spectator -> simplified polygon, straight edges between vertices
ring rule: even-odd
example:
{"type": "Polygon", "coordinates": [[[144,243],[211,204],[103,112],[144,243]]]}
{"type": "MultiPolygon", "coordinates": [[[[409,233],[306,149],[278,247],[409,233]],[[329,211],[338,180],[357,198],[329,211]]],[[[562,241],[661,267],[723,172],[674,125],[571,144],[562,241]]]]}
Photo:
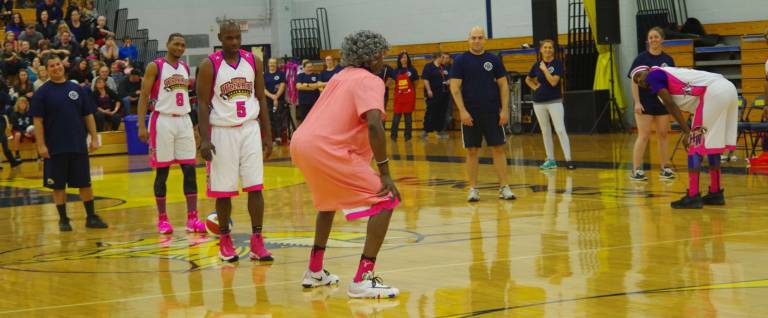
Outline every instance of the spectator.
{"type": "Polygon", "coordinates": [[[12,31],[9,31],[5,33],[4,43],[11,43],[13,48],[13,51],[16,52],[18,51],[18,44],[15,35],[12,31]]]}
{"type": "Polygon", "coordinates": [[[126,74],[124,70],[126,64],[122,61],[118,60],[114,62],[113,62],[110,67],[111,71],[110,77],[116,82],[114,83],[120,83],[126,76],[126,74]]]}
{"type": "Polygon", "coordinates": [[[66,10],[65,12],[64,21],[70,21],[72,15],[74,11],[80,11],[82,7],[81,6],[81,1],[79,0],[70,0],[66,10]]]}
{"type": "Polygon", "coordinates": [[[56,34],[57,30],[56,25],[49,20],[49,15],[47,11],[43,11],[40,15],[37,21],[38,21],[35,27],[36,31],[42,34],[45,39],[52,40],[56,34]]]}
{"type": "Polygon", "coordinates": [[[44,39],[38,42],[38,48],[37,52],[38,56],[43,56],[52,53],[51,44],[50,40],[44,39]]]}
{"type": "Polygon", "coordinates": [[[278,143],[281,142],[282,130],[282,124],[289,115],[289,110],[284,101],[283,94],[285,90],[285,74],[278,70],[277,59],[271,58],[268,62],[268,70],[264,72],[265,96],[270,116],[273,140],[278,143]]]}
{"type": "Polygon", "coordinates": [[[38,42],[44,38],[43,34],[35,30],[35,25],[30,23],[26,26],[26,30],[18,35],[18,40],[23,41],[28,41],[31,49],[36,51],[38,47],[38,42]]]}
{"type": "Polygon", "coordinates": [[[90,68],[92,72],[92,74],[94,78],[99,76],[99,71],[104,64],[102,61],[97,59],[98,60],[91,60],[90,63],[91,67],[90,68]]]}
{"type": "Polygon", "coordinates": [[[131,63],[135,62],[138,57],[138,52],[136,47],[133,43],[130,37],[126,36],[123,40],[123,47],[120,48],[119,51],[118,59],[127,61],[131,63]]]}
{"type": "Polygon", "coordinates": [[[422,138],[427,139],[429,132],[435,131],[438,138],[444,138],[448,136],[442,134],[445,127],[445,122],[446,114],[450,100],[450,96],[448,72],[444,65],[448,58],[448,53],[436,52],[433,55],[433,61],[424,65],[422,72],[422,77],[425,93],[424,95],[427,106],[424,119],[422,138]]]}
{"type": "Polygon", "coordinates": [[[11,18],[13,13],[13,6],[14,0],[0,0],[0,17],[5,25],[9,24],[11,22],[11,18]]]}
{"type": "Polygon", "coordinates": [[[311,61],[305,60],[303,63],[303,73],[299,74],[296,81],[296,86],[299,91],[298,105],[297,110],[297,118],[299,122],[302,122],[308,114],[316,101],[319,97],[320,93],[319,88],[321,87],[321,83],[319,83],[319,76],[315,71],[315,67],[311,61]]]}
{"type": "Polygon", "coordinates": [[[30,81],[28,73],[26,69],[20,69],[18,75],[18,83],[14,86],[14,90],[18,98],[23,97],[31,98],[33,96],[34,88],[33,83],[30,81]]]}
{"type": "Polygon", "coordinates": [[[71,16],[69,20],[67,20],[67,24],[69,28],[71,33],[73,34],[73,38],[77,40],[81,46],[85,46],[85,40],[91,37],[90,33],[91,31],[91,26],[87,25],[88,24],[82,22],[81,17],[79,10],[75,10],[71,12],[71,16]]]}
{"type": "MultiPolygon", "coordinates": [[[[71,37],[71,33],[67,31],[60,34],[61,40],[57,46],[54,47],[59,51],[54,53],[59,55],[63,59],[68,56],[71,63],[80,51],[79,46],[71,37]]],[[[62,62],[67,62],[63,60],[62,62]]]]}
{"type": "Polygon", "coordinates": [[[45,11],[48,13],[50,23],[54,24],[58,24],[62,20],[63,16],[62,10],[60,5],[56,4],[53,0],[45,0],[39,4],[36,9],[36,17],[39,22],[41,19],[42,12],[45,11]]]}
{"type": "Polygon", "coordinates": [[[121,104],[116,94],[106,86],[106,81],[102,78],[97,78],[94,82],[95,87],[92,93],[93,100],[96,106],[95,118],[98,131],[103,131],[105,122],[110,122],[112,131],[116,131],[118,128],[121,121],[121,104]]]}
{"type": "Polygon", "coordinates": [[[342,70],[342,67],[336,63],[336,60],[330,55],[325,57],[326,68],[320,74],[320,82],[322,82],[323,90],[327,84],[333,76],[342,70]]]}
{"type": "Polygon", "coordinates": [[[30,49],[30,43],[27,41],[20,41],[19,57],[25,62],[26,66],[27,66],[31,65],[34,59],[37,58],[37,53],[34,51],[30,49]]]}
{"type": "Polygon", "coordinates": [[[71,32],[68,25],[64,23],[57,25],[57,32],[52,42],[53,42],[54,46],[61,42],[63,33],[68,32],[70,35],[70,40],[76,42],[77,40],[71,32]]]}
{"type": "Polygon", "coordinates": [[[32,117],[28,114],[29,106],[29,99],[26,97],[19,97],[16,101],[14,108],[14,112],[11,114],[10,121],[12,126],[13,148],[15,151],[15,160],[20,162],[20,145],[23,140],[27,140],[33,142],[35,141],[34,136],[34,129],[32,117]]]}
{"type": "Polygon", "coordinates": [[[140,69],[133,69],[128,77],[124,79],[120,82],[118,90],[118,94],[124,106],[124,114],[134,113],[133,107],[138,104],[139,97],[141,90],[141,85],[142,75],[140,69]]]}
{"type": "MultiPolygon", "coordinates": [[[[11,104],[11,99],[8,93],[9,89],[5,82],[0,79],[0,115],[4,116],[8,116],[11,111],[9,108],[11,104]]],[[[11,166],[14,167],[22,163],[20,162],[22,161],[16,160],[8,146],[7,138],[0,138],[0,143],[3,152],[11,166]]],[[[5,132],[7,127],[7,124],[4,118],[0,117],[0,131],[5,132]]]]}
{"type": "Polygon", "coordinates": [[[100,53],[96,46],[95,41],[92,37],[88,38],[85,42],[85,46],[81,47],[81,57],[85,59],[90,61],[93,60],[98,60],[100,57],[100,53]]]}
{"type": "Polygon", "coordinates": [[[415,89],[416,82],[419,78],[417,71],[413,66],[410,55],[404,51],[399,54],[397,61],[397,67],[394,72],[393,76],[395,80],[395,88],[393,93],[394,111],[390,137],[393,141],[397,140],[398,133],[401,116],[405,116],[405,126],[404,137],[405,141],[409,141],[412,137],[412,114],[415,108],[415,100],[416,96],[415,89]]]}
{"type": "Polygon", "coordinates": [[[16,38],[18,38],[19,34],[24,30],[26,25],[23,20],[23,18],[19,12],[14,12],[11,19],[11,22],[6,25],[5,27],[5,31],[8,32],[13,32],[16,38]]]}
{"type": "Polygon", "coordinates": [[[81,10],[82,16],[81,18],[83,22],[89,25],[94,24],[94,23],[97,19],[97,14],[95,9],[93,0],[86,0],[81,10]]]}
{"type": "Polygon", "coordinates": [[[33,87],[36,92],[43,84],[44,84],[49,80],[48,73],[46,67],[43,65],[41,65],[37,67],[37,80],[33,83],[33,87]]]}
{"type": "Polygon", "coordinates": [[[98,46],[103,46],[106,42],[109,37],[113,37],[116,35],[106,27],[106,17],[100,15],[96,20],[96,24],[94,25],[91,33],[95,40],[98,46]]]}
{"type": "Polygon", "coordinates": [[[31,65],[28,65],[26,69],[29,75],[30,79],[33,83],[37,81],[38,75],[38,69],[40,65],[40,61],[39,57],[35,57],[30,64],[31,65]]]}
{"type": "Polygon", "coordinates": [[[95,90],[95,80],[99,78],[100,78],[104,79],[106,83],[108,88],[114,92],[119,92],[117,82],[116,82],[108,75],[110,74],[109,69],[106,65],[102,65],[98,68],[98,72],[97,76],[92,80],[94,81],[91,86],[91,90],[95,90]]]}
{"type": "Polygon", "coordinates": [[[105,63],[110,64],[115,61],[118,57],[118,50],[117,46],[113,37],[109,37],[101,48],[101,53],[102,59],[105,63]]]}
{"type": "Polygon", "coordinates": [[[4,45],[4,49],[2,53],[0,53],[0,59],[2,59],[3,65],[3,75],[10,85],[14,85],[18,78],[19,70],[26,68],[23,61],[19,58],[18,54],[13,50],[13,43],[7,42],[2,45],[4,45]]]}
{"type": "Polygon", "coordinates": [[[88,60],[80,58],[76,59],[75,67],[74,65],[69,72],[69,79],[77,81],[82,87],[90,87],[93,79],[93,75],[89,68],[88,60]]]}

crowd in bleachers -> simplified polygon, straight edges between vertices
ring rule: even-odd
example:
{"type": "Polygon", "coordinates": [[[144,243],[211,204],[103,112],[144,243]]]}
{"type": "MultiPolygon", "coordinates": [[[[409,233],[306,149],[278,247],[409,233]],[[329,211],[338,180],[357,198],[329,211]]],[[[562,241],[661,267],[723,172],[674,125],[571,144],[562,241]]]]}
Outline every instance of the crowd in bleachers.
{"type": "MultiPolygon", "coordinates": [[[[99,131],[120,129],[121,118],[136,111],[142,76],[138,62],[138,50],[129,37],[115,40],[115,33],[107,27],[107,17],[97,15],[93,0],[69,0],[65,9],[63,0],[14,1],[0,1],[0,15],[4,23],[3,45],[0,54],[0,114],[6,118],[0,122],[1,129],[11,136],[14,155],[7,160],[13,165],[20,163],[19,150],[20,142],[33,138],[32,120],[26,114],[29,104],[35,93],[49,78],[41,59],[48,54],[55,54],[62,58],[69,80],[77,83],[88,91],[97,106],[96,118],[99,131]],[[18,10],[35,8],[36,21],[24,21],[23,16],[18,10]]],[[[6,155],[10,153],[5,138],[0,138],[6,155]]]]}

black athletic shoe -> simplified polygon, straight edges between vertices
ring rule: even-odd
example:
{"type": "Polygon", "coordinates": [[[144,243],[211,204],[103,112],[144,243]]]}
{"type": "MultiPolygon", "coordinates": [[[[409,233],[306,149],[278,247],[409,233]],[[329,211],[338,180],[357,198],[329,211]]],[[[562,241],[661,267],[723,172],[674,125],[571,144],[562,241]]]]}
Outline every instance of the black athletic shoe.
{"type": "Polygon", "coordinates": [[[22,161],[21,160],[13,159],[15,160],[10,161],[10,166],[13,168],[22,164],[22,161]]]}
{"type": "Polygon", "coordinates": [[[71,226],[68,218],[64,218],[59,220],[59,228],[61,232],[67,232],[72,231],[72,227],[71,226]]]}
{"type": "Polygon", "coordinates": [[[698,194],[694,197],[690,197],[687,193],[679,200],[671,203],[671,207],[674,209],[699,209],[703,208],[702,195],[698,194]]]}
{"type": "Polygon", "coordinates": [[[108,228],[108,225],[104,222],[102,221],[98,215],[92,215],[94,216],[89,216],[86,218],[86,222],[85,226],[88,228],[96,228],[103,229],[108,228]]]}
{"type": "Polygon", "coordinates": [[[572,162],[568,161],[567,163],[566,161],[566,168],[569,170],[575,170],[576,168],[574,164],[572,162]]]}
{"type": "Polygon", "coordinates": [[[724,194],[724,189],[720,189],[719,193],[718,191],[713,193],[711,192],[702,197],[703,204],[706,205],[725,205],[724,194]]]}

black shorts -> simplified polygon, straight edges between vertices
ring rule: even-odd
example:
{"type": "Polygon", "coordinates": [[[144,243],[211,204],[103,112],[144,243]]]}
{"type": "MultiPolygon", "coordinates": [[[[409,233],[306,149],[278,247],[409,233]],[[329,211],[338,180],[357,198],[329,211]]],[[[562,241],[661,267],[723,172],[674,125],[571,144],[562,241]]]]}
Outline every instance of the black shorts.
{"type": "Polygon", "coordinates": [[[667,115],[669,114],[666,108],[662,105],[654,104],[655,105],[647,106],[643,105],[644,111],[643,109],[642,114],[656,116],[667,115]]]}
{"type": "Polygon", "coordinates": [[[481,148],[483,139],[485,139],[486,146],[496,146],[506,144],[506,138],[504,128],[499,125],[500,116],[499,113],[478,113],[471,115],[473,119],[473,126],[462,125],[462,133],[464,145],[465,148],[481,148]]]}
{"type": "Polygon", "coordinates": [[[91,186],[91,182],[89,160],[88,154],[82,153],[66,153],[53,155],[48,159],[44,160],[43,186],[50,189],[59,190],[64,190],[67,186],[71,188],[85,188],[91,186]]]}
{"type": "Polygon", "coordinates": [[[298,120],[303,121],[306,117],[310,111],[313,106],[314,105],[300,105],[296,108],[297,118],[298,120]]]}

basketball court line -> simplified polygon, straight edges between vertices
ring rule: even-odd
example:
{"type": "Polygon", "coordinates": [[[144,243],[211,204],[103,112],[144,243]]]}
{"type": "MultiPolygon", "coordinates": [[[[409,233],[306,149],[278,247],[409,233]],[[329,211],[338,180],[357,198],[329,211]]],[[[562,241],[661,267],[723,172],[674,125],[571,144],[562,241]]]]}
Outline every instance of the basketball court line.
{"type": "MultiPolygon", "coordinates": [[[[272,286],[279,286],[291,284],[296,284],[298,290],[300,281],[296,280],[260,284],[250,284],[228,288],[221,288],[205,289],[196,291],[176,292],[168,294],[158,294],[79,303],[62,305],[35,307],[0,311],[0,315],[9,314],[61,309],[86,306],[145,300],[165,297],[170,296],[179,296],[203,293],[220,292],[226,290],[231,290],[251,288],[259,286],[267,287],[272,286]]],[[[585,249],[556,253],[529,255],[499,259],[495,259],[496,262],[505,261],[512,262],[510,261],[529,259],[540,257],[551,257],[555,256],[589,252],[593,253],[610,250],[619,249],[635,248],[665,244],[692,241],[694,238],[662,241],[647,243],[624,245],[609,247],[585,249]]],[[[486,260],[478,261],[463,262],[423,266],[417,266],[393,270],[379,271],[378,274],[390,274],[403,272],[432,270],[442,268],[461,266],[466,266],[478,263],[485,263],[486,260]]],[[[768,229],[697,237],[696,240],[736,236],[768,232],[768,229]]],[[[623,293],[613,293],[605,295],[595,295],[586,297],[582,299],[564,300],[566,301],[573,301],[612,296],[623,293]]],[[[658,290],[682,288],[688,288],[684,286],[682,287],[669,287],[661,289],[653,289],[658,290]]],[[[633,292],[624,292],[623,294],[641,293],[646,291],[635,291],[633,292]]],[[[472,317],[470,316],[455,316],[463,314],[455,314],[447,317],[472,317]]],[[[541,303],[539,304],[531,304],[526,306],[535,306],[549,303],[541,303]]],[[[563,300],[551,301],[550,303],[555,303],[563,300]]],[[[519,308],[524,308],[525,304],[519,308]]]]}

